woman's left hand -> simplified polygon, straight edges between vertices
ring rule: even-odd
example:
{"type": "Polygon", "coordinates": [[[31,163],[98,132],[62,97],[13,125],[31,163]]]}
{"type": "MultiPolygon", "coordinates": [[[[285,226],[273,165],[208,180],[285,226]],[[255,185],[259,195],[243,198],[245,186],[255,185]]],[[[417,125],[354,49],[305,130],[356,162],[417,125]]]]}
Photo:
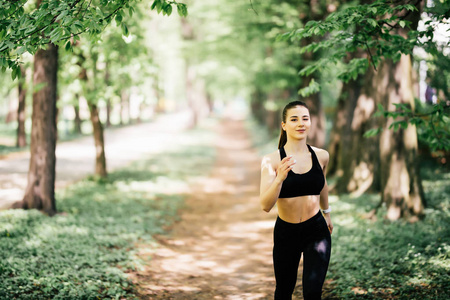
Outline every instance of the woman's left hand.
{"type": "Polygon", "coordinates": [[[329,230],[330,232],[331,235],[333,230],[333,225],[331,221],[330,213],[325,213],[324,216],[325,219],[329,230]]]}

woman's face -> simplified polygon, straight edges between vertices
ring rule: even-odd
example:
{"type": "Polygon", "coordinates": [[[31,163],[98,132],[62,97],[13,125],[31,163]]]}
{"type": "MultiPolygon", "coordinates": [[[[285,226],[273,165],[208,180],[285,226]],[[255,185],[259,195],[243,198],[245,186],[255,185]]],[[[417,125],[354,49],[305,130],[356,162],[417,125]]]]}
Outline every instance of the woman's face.
{"type": "Polygon", "coordinates": [[[282,127],[286,132],[288,139],[293,139],[298,140],[306,138],[309,132],[310,126],[311,126],[311,122],[310,118],[309,111],[306,107],[302,106],[297,106],[292,108],[287,111],[286,122],[282,122],[282,127]]]}

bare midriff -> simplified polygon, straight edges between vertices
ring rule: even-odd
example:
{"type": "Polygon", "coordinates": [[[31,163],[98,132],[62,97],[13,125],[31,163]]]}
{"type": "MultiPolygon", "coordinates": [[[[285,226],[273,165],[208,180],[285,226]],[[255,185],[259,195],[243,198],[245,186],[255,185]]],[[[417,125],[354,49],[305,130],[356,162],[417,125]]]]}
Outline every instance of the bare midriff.
{"type": "Polygon", "coordinates": [[[320,195],[309,195],[307,196],[302,196],[290,198],[279,198],[277,201],[278,214],[281,219],[287,222],[292,223],[298,223],[303,222],[309,219],[317,214],[320,208],[320,195]]]}

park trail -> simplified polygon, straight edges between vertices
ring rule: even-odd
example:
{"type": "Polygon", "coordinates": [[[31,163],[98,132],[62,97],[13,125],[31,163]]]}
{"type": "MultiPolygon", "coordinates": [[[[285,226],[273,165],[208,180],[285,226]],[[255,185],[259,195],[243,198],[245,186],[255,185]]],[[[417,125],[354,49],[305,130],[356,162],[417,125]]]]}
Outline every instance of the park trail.
{"type": "MultiPolygon", "coordinates": [[[[259,204],[260,157],[252,145],[243,120],[224,119],[215,126],[216,138],[214,142],[217,153],[216,162],[209,174],[205,174],[205,179],[195,185],[186,200],[186,206],[180,212],[180,220],[173,225],[169,234],[156,237],[157,245],[139,245],[139,257],[147,262],[143,270],[130,274],[132,279],[138,286],[138,299],[190,299],[194,300],[231,299],[272,299],[275,285],[272,262],[273,228],[276,217],[276,208],[269,213],[263,212],[259,204]]],[[[301,299],[301,281],[299,277],[294,299],[301,299]]],[[[326,290],[323,299],[332,299],[326,297],[326,290]]]]}

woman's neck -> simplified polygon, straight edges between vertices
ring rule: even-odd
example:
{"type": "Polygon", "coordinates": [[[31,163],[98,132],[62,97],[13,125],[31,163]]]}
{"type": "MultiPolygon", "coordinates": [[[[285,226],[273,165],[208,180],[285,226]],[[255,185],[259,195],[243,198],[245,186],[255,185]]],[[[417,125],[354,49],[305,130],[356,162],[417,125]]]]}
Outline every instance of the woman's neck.
{"type": "Polygon", "coordinates": [[[296,142],[287,141],[287,142],[284,147],[285,151],[289,153],[304,153],[309,152],[309,150],[306,143],[306,139],[301,139],[303,140],[295,141],[296,142]]]}

